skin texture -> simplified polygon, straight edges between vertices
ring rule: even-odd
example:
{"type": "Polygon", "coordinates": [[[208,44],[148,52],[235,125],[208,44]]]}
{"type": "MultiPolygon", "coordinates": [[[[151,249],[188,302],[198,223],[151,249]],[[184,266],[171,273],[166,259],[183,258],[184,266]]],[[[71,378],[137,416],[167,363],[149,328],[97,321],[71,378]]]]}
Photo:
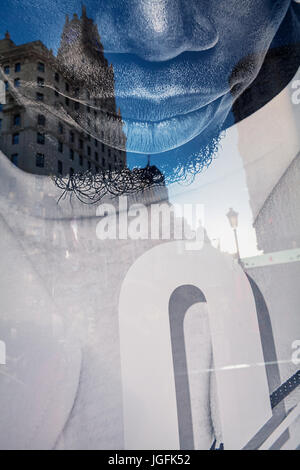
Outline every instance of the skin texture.
{"type": "Polygon", "coordinates": [[[116,94],[127,129],[127,150],[140,153],[159,153],[178,147],[198,136],[221,126],[228,115],[234,101],[257,76],[270,45],[291,4],[290,0],[228,0],[224,1],[214,0],[205,1],[193,0],[120,0],[115,2],[101,2],[101,13],[95,16],[101,32],[105,51],[113,65],[116,79],[116,94]]]}
{"type": "Polygon", "coordinates": [[[286,45],[294,42],[295,24],[291,22],[290,17],[299,17],[299,6],[290,0],[167,0],[120,0],[91,2],[87,3],[87,13],[94,18],[100,32],[105,54],[114,69],[116,102],[120,108],[127,140],[126,145],[128,160],[131,166],[145,166],[146,155],[151,155],[151,162],[161,170],[167,182],[187,179],[209,165],[217,151],[222,131],[236,121],[232,111],[233,105],[256,78],[274,41],[281,45],[286,45]],[[281,25],[285,27],[281,38],[281,25]]]}
{"type": "MultiPolygon", "coordinates": [[[[147,162],[147,156],[151,154],[151,162],[162,171],[167,181],[173,181],[189,174],[194,174],[210,164],[218,148],[221,132],[236,121],[232,111],[233,105],[259,74],[268,51],[276,44],[287,45],[295,42],[295,30],[300,29],[294,20],[300,17],[300,6],[291,0],[99,0],[86,0],[87,15],[97,24],[106,57],[113,66],[115,82],[115,94],[117,105],[120,109],[126,136],[126,149],[129,165],[143,167],[147,162]]],[[[44,21],[36,21],[32,13],[25,26],[33,31],[34,39],[39,38],[49,47],[56,48],[66,12],[72,14],[81,10],[81,4],[76,0],[63,3],[57,0],[47,1],[37,7],[33,0],[27,0],[23,8],[35,9],[44,21]],[[60,19],[61,26],[57,27],[56,16],[60,19]]],[[[22,10],[17,9],[16,23],[21,22],[22,10]]],[[[113,129],[115,116],[109,116],[113,129]]]]}

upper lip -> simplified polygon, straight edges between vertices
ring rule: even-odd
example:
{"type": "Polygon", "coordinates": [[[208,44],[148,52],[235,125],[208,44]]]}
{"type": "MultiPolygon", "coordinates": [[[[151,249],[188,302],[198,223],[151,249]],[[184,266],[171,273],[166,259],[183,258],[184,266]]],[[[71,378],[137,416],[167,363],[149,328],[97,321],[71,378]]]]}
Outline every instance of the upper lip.
{"type": "Polygon", "coordinates": [[[149,96],[145,97],[136,97],[128,96],[118,97],[118,106],[120,107],[123,120],[131,120],[143,122],[150,122],[154,123],[163,121],[192,113],[203,108],[225,95],[222,93],[212,98],[204,97],[198,94],[193,95],[189,94],[184,95],[184,94],[168,97],[159,96],[158,98],[153,99],[149,96]]]}

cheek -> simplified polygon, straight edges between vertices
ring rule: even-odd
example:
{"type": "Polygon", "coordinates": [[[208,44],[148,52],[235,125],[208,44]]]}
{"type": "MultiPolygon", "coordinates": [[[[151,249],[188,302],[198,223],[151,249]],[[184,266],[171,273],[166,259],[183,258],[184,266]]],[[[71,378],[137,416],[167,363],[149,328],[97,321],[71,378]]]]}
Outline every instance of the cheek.
{"type": "Polygon", "coordinates": [[[292,0],[227,0],[221,3],[213,1],[209,11],[210,17],[214,19],[214,23],[220,38],[220,43],[226,52],[234,56],[238,54],[240,59],[244,56],[263,51],[268,48],[272,40],[285,16],[291,1],[292,0]]]}
{"type": "Polygon", "coordinates": [[[278,29],[286,14],[288,8],[290,4],[290,0],[250,0],[242,0],[238,2],[235,0],[228,0],[222,4],[222,8],[215,5],[211,10],[211,13],[215,19],[215,24],[220,36],[219,42],[214,53],[214,63],[219,65],[219,73],[223,74],[223,78],[228,80],[231,87],[236,86],[236,91],[240,93],[254,80],[258,73],[264,60],[265,56],[278,29]]]}

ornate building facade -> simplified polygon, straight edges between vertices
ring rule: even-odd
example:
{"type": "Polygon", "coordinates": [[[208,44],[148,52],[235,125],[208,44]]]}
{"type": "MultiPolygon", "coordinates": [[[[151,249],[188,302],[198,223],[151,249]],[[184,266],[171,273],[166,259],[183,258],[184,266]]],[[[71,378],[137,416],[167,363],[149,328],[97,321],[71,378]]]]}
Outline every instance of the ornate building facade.
{"type": "Polygon", "coordinates": [[[0,148],[16,166],[27,172],[43,175],[64,175],[76,173],[110,171],[124,167],[126,163],[126,139],[120,114],[116,107],[114,88],[114,73],[104,56],[103,48],[97,27],[87,15],[84,6],[80,19],[75,13],[71,21],[67,16],[57,57],[40,40],[21,45],[15,45],[8,32],[0,42],[0,79],[5,82],[6,98],[0,109],[0,148]]]}

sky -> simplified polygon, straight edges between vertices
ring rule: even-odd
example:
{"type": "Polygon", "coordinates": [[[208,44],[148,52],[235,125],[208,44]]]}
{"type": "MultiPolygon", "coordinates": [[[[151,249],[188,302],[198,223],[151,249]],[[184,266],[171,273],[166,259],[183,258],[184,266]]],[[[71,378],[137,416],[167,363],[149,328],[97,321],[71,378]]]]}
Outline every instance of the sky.
{"type": "Polygon", "coordinates": [[[187,186],[176,184],[169,186],[169,198],[172,203],[183,204],[204,204],[204,223],[209,239],[216,248],[219,244],[221,251],[235,253],[236,249],[233,231],[226,216],[229,208],[233,208],[239,215],[239,223],[237,231],[241,258],[256,256],[261,253],[257,248],[257,243],[255,231],[252,225],[253,217],[249,202],[249,195],[245,170],[239,148],[237,127],[234,126],[227,130],[219,151],[210,167],[198,175],[192,186],[187,186]]]}

